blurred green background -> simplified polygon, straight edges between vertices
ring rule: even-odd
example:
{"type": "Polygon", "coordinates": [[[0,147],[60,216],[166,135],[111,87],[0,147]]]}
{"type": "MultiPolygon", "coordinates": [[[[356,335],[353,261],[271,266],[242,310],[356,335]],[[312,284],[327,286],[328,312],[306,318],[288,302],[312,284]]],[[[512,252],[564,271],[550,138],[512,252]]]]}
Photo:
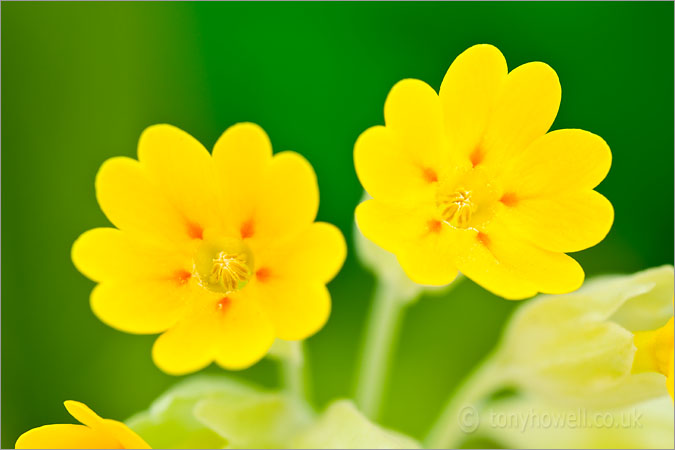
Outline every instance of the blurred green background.
{"type": "MultiPolygon", "coordinates": [[[[593,131],[609,141],[614,157],[612,170],[599,189],[615,204],[616,222],[608,238],[596,247],[577,255],[589,275],[608,272],[629,272],[673,261],[673,3],[159,3],[2,3],[2,447],[11,447],[20,433],[37,425],[71,421],[61,403],[68,398],[84,401],[105,417],[123,419],[144,408],[178,379],[161,373],[149,359],[154,336],[125,335],[100,323],[89,310],[88,295],[94,284],[75,271],[70,260],[70,245],[82,231],[108,223],[95,202],[93,178],[102,161],[116,155],[135,156],[137,139],[145,126],[166,121],[188,131],[210,148],[225,129],[236,121],[256,121],[269,133],[276,150],[293,149],[306,156],[317,170],[321,193],[320,219],[337,224],[351,241],[353,211],[362,193],[352,165],[352,147],[360,132],[382,121],[383,102],[390,87],[403,77],[421,78],[437,89],[453,57],[475,43],[492,43],[503,51],[511,68],[534,59],[548,62],[559,74],[563,88],[562,104],[554,128],[576,127],[593,131]]],[[[467,281],[447,296],[427,298],[413,305],[406,317],[385,401],[384,424],[420,438],[448,393],[492,346],[515,304],[493,296],[467,281]]],[[[341,274],[330,285],[335,305],[328,325],[308,343],[316,406],[352,393],[356,358],[373,287],[373,277],[359,265],[352,250],[341,274]]],[[[275,364],[267,360],[237,375],[274,386],[277,374],[275,364]]]]}

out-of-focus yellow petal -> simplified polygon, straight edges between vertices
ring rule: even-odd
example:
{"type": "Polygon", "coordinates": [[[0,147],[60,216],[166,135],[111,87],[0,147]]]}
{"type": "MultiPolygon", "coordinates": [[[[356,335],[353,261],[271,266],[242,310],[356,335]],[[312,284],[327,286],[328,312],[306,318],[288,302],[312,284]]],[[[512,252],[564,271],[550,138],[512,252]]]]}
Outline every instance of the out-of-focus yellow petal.
{"type": "Polygon", "coordinates": [[[538,138],[522,152],[514,156],[508,163],[508,170],[500,171],[500,183],[505,191],[522,198],[560,195],[561,193],[594,188],[604,179],[610,169],[612,156],[608,144],[600,137],[587,131],[576,129],[564,129],[550,132],[538,138]]]}
{"type": "Polygon", "coordinates": [[[509,73],[500,90],[481,145],[485,153],[482,163],[497,170],[512,158],[521,152],[536,139],[545,134],[549,129],[557,114],[561,98],[561,87],[556,73],[549,65],[539,62],[531,62],[518,67],[509,73]]]}
{"type": "Polygon", "coordinates": [[[72,259],[76,268],[86,276],[94,281],[113,280],[127,280],[144,279],[155,276],[167,276],[172,275],[181,270],[190,271],[192,267],[191,256],[177,251],[168,251],[164,248],[144,243],[134,238],[129,234],[113,228],[95,228],[84,233],[74,242],[72,250],[72,259]]]}
{"type": "Polygon", "coordinates": [[[218,199],[213,162],[209,153],[197,140],[187,133],[171,125],[162,124],[149,127],[141,134],[138,149],[139,160],[175,207],[193,227],[193,237],[200,237],[199,229],[220,225],[217,215],[221,208],[218,199]]]}
{"type": "Polygon", "coordinates": [[[33,429],[20,436],[15,445],[17,449],[150,449],[146,442],[124,424],[115,420],[103,419],[83,403],[68,400],[64,404],[70,414],[84,425],[61,424],[44,426],[33,429]]]}
{"type": "Polygon", "coordinates": [[[309,226],[315,219],[319,203],[318,186],[315,173],[309,162],[303,157],[297,153],[288,151],[276,154],[269,165],[259,188],[259,195],[254,207],[254,217],[251,223],[249,234],[254,250],[266,246],[273,245],[281,240],[293,238],[309,226]]]}
{"type": "Polygon", "coordinates": [[[457,57],[448,70],[442,82],[439,94],[443,109],[445,127],[452,151],[473,157],[477,163],[484,156],[480,147],[482,137],[499,91],[507,76],[507,64],[501,52],[493,45],[481,44],[469,48],[457,57]]]}
{"type": "Polygon", "coordinates": [[[391,204],[407,204],[415,202],[420,198],[433,198],[436,183],[438,179],[438,168],[430,166],[414,149],[406,148],[399,139],[395,138],[389,128],[377,126],[369,129],[362,133],[355,144],[354,155],[354,162],[357,174],[365,190],[373,197],[391,204]]]}
{"type": "Polygon", "coordinates": [[[674,367],[675,363],[673,353],[670,356],[670,362],[667,375],[666,384],[668,391],[671,397],[671,400],[675,400],[674,393],[675,382],[674,373],[674,367]]]}
{"type": "Polygon", "coordinates": [[[22,434],[15,443],[15,449],[117,449],[122,448],[119,442],[114,438],[110,436],[104,435],[84,425],[62,424],[56,424],[52,425],[46,425],[32,429],[22,434]]]}
{"type": "Polygon", "coordinates": [[[185,220],[169,202],[156,183],[149,179],[147,172],[138,161],[124,157],[117,157],[106,160],[99,170],[96,179],[96,192],[99,205],[110,221],[119,229],[140,235],[147,240],[163,243],[180,243],[189,239],[190,224],[185,220]]]}
{"type": "Polygon", "coordinates": [[[99,319],[113,328],[130,333],[145,334],[150,334],[162,332],[174,325],[181,316],[194,288],[188,281],[190,272],[177,272],[173,277],[123,281],[105,281],[97,285],[92,292],[90,300],[92,310],[99,319]]]}
{"type": "Polygon", "coordinates": [[[338,273],[344,262],[347,250],[345,240],[339,229],[331,224],[320,222],[315,222],[308,229],[295,239],[266,250],[256,257],[257,270],[265,276],[272,274],[277,277],[287,279],[320,281],[327,284],[338,273]]]}
{"type": "Polygon", "coordinates": [[[610,202],[603,196],[595,191],[586,190],[552,197],[543,197],[519,199],[513,204],[505,207],[499,212],[500,219],[516,234],[544,249],[557,252],[573,252],[583,250],[596,244],[604,239],[612,225],[614,217],[614,211],[610,202]]]}
{"type": "Polygon", "coordinates": [[[328,318],[331,310],[330,294],[326,288],[321,282],[310,280],[301,281],[292,279],[285,279],[278,276],[271,270],[268,275],[262,279],[258,279],[251,289],[255,289],[254,296],[259,300],[261,305],[267,312],[270,319],[274,325],[275,332],[277,337],[284,340],[298,340],[306,338],[315,333],[324,325],[328,318]]]}
{"type": "Polygon", "coordinates": [[[103,423],[103,419],[86,405],[80,402],[70,400],[63,403],[65,407],[72,417],[73,417],[83,424],[88,426],[93,429],[98,428],[103,423]]]}
{"type": "Polygon", "coordinates": [[[180,321],[157,338],[152,349],[153,360],[158,367],[165,372],[174,375],[182,375],[202,369],[208,365],[214,360],[218,335],[220,308],[218,304],[220,296],[203,290],[201,291],[193,290],[189,306],[184,312],[180,321]]]}
{"type": "Polygon", "coordinates": [[[221,367],[232,370],[244,369],[252,365],[265,356],[275,339],[274,328],[265,311],[253,297],[245,290],[219,303],[220,307],[217,313],[217,324],[218,328],[216,339],[215,360],[221,367]]]}
{"type": "Polygon", "coordinates": [[[254,123],[240,123],[232,126],[226,130],[216,143],[213,152],[213,159],[224,203],[224,208],[227,224],[240,234],[246,235],[250,230],[246,229],[245,225],[252,219],[261,182],[264,178],[265,172],[272,159],[272,148],[269,138],[263,129],[254,123]]]}
{"type": "Polygon", "coordinates": [[[80,402],[70,400],[63,403],[69,413],[76,419],[101,436],[111,437],[118,444],[113,447],[103,447],[106,448],[145,449],[150,448],[146,442],[124,424],[118,421],[107,419],[103,419],[86,405],[80,402]]]}
{"type": "Polygon", "coordinates": [[[672,399],[673,397],[673,368],[674,360],[673,356],[674,338],[674,319],[671,317],[667,323],[658,329],[654,330],[636,332],[634,335],[634,344],[637,349],[633,363],[632,371],[637,373],[644,372],[658,372],[666,377],[666,387],[672,399]]]}
{"type": "Polygon", "coordinates": [[[104,422],[107,432],[114,436],[121,444],[123,449],[150,449],[151,447],[138,435],[125,424],[118,421],[108,419],[104,419],[104,422]]]}

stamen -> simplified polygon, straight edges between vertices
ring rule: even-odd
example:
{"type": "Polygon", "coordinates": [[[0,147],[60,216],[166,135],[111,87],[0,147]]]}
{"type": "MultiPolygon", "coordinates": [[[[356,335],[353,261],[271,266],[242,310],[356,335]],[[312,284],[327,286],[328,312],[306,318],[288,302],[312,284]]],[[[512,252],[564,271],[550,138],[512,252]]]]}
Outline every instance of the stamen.
{"type": "Polygon", "coordinates": [[[473,213],[475,212],[476,207],[472,200],[471,191],[459,190],[454,193],[443,198],[439,203],[441,216],[444,222],[457,228],[466,228],[468,225],[473,213]]]}
{"type": "Polygon", "coordinates": [[[251,275],[250,270],[247,264],[245,255],[241,254],[231,254],[221,251],[213,260],[213,267],[209,279],[209,283],[222,286],[224,292],[232,292],[244,286],[248,281],[251,275]]]}
{"type": "Polygon", "coordinates": [[[253,276],[254,270],[254,257],[248,246],[240,239],[214,236],[207,230],[205,238],[196,250],[193,258],[194,266],[193,274],[195,275],[200,286],[212,292],[226,295],[244,288],[253,276]]]}

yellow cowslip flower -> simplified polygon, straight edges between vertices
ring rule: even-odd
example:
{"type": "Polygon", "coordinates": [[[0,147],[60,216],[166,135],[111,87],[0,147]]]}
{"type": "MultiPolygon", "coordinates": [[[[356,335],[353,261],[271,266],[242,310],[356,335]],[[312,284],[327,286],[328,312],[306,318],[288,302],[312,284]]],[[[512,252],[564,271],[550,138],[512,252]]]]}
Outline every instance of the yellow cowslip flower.
{"type": "Polygon", "coordinates": [[[634,335],[634,342],[637,349],[633,365],[633,371],[638,373],[654,371],[666,376],[666,385],[672,400],[674,393],[674,319],[671,317],[669,321],[663,326],[655,330],[638,332],[634,335]]]}
{"type": "Polygon", "coordinates": [[[664,377],[671,377],[667,382],[668,390],[672,390],[673,322],[672,298],[674,273],[673,266],[661,266],[630,275],[599,277],[587,283],[577,292],[561,296],[542,296],[528,302],[515,313],[506,328],[504,336],[495,357],[504,373],[510,372],[514,382],[523,389],[556,404],[578,405],[583,404],[604,408],[619,407],[666,395],[664,377]]]}
{"type": "Polygon", "coordinates": [[[215,144],[212,156],[195,138],[170,125],[155,125],[143,131],[138,148],[138,161],[123,157],[112,158],[102,165],[95,180],[98,203],[116,228],[98,228],[84,233],[73,245],[72,258],[79,271],[98,283],[90,298],[93,312],[108,325],[129,333],[148,334],[164,332],[154,343],[153,358],[158,367],[171,374],[182,374],[198,370],[215,360],[222,368],[235,369],[247,368],[265,355],[276,337],[285,340],[302,340],[322,328],[330,313],[330,294],[324,285],[336,275],[345,259],[346,247],[342,233],[331,224],[314,222],[319,204],[317,180],[311,165],[296,152],[283,152],[272,156],[272,146],[265,132],[256,124],[242,123],[230,127],[215,144]]]}
{"type": "Polygon", "coordinates": [[[396,255],[403,269],[414,282],[429,285],[449,284],[459,271],[487,289],[505,298],[518,299],[529,297],[537,293],[565,293],[577,289],[583,282],[584,272],[577,262],[564,253],[579,251],[597,244],[607,235],[613,221],[613,207],[607,199],[592,189],[605,178],[611,163],[611,151],[602,138],[583,130],[567,129],[548,132],[556,116],[561,98],[561,88],[555,70],[542,62],[531,62],[508,72],[505,59],[498,49],[489,45],[478,45],[468,49],[453,62],[445,76],[438,94],[421,80],[406,79],[393,86],[384,107],[385,126],[375,126],[365,131],[356,142],[354,153],[356,171],[363,186],[373,198],[360,204],[355,212],[358,226],[367,238],[396,255]]]}
{"type": "Polygon", "coordinates": [[[28,431],[21,435],[14,446],[18,449],[149,449],[150,447],[145,441],[122,422],[102,418],[84,404],[76,401],[66,401],[64,404],[69,413],[83,425],[65,424],[58,424],[42,426],[28,431]]]}

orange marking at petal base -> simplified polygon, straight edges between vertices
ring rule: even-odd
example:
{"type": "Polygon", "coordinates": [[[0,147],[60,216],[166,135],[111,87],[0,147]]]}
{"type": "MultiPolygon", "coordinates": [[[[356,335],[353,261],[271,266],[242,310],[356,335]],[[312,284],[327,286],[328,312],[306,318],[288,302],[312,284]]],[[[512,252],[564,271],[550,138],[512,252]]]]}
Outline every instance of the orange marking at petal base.
{"type": "Polygon", "coordinates": [[[225,297],[221,299],[216,303],[216,309],[219,311],[224,312],[230,306],[231,302],[230,298],[225,297]]]}
{"type": "Polygon", "coordinates": [[[252,220],[248,220],[242,224],[240,231],[242,239],[243,238],[244,239],[252,237],[254,233],[254,225],[252,220]]]}
{"type": "Polygon", "coordinates": [[[187,225],[188,231],[187,229],[188,234],[191,239],[203,239],[203,228],[197,224],[196,224],[189,222],[187,225]]]}
{"type": "Polygon", "coordinates": [[[438,180],[437,172],[430,168],[423,168],[422,170],[423,176],[426,181],[430,183],[437,182],[438,180]]]}
{"type": "Polygon", "coordinates": [[[478,232],[477,236],[476,236],[479,242],[483,244],[484,246],[488,247],[490,244],[490,240],[488,235],[482,232],[478,232]]]}
{"type": "Polygon", "coordinates": [[[263,282],[267,281],[270,277],[271,273],[270,269],[264,267],[259,269],[258,269],[256,273],[256,277],[258,281],[263,282]]]}
{"type": "Polygon", "coordinates": [[[441,222],[437,220],[430,220],[428,223],[428,228],[430,232],[436,233],[440,232],[441,228],[441,222]]]}
{"type": "Polygon", "coordinates": [[[176,272],[174,276],[179,285],[183,285],[187,283],[191,277],[192,275],[191,273],[185,270],[180,270],[176,272]]]}
{"type": "Polygon", "coordinates": [[[515,206],[518,202],[518,198],[516,194],[515,193],[507,192],[502,196],[500,200],[504,205],[509,206],[515,206]]]}
{"type": "Polygon", "coordinates": [[[483,160],[484,158],[484,154],[483,150],[479,147],[477,147],[472,153],[470,156],[470,160],[472,164],[473,168],[480,164],[483,160]]]}

